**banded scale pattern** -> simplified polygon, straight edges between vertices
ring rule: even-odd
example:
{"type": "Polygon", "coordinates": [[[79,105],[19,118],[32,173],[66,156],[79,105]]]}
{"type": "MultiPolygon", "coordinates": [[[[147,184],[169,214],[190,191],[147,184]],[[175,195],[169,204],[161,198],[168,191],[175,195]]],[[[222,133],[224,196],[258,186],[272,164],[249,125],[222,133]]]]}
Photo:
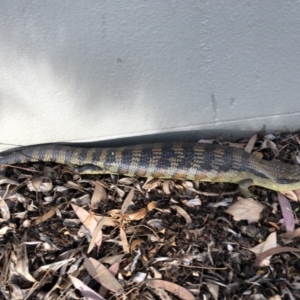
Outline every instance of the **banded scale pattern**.
{"type": "Polygon", "coordinates": [[[242,150],[226,146],[211,144],[187,143],[162,143],[156,144],[140,145],[116,148],[86,148],[72,147],[53,144],[49,145],[41,145],[21,148],[0,153],[0,165],[42,161],[79,166],[93,166],[97,168],[86,168],[94,173],[101,173],[122,174],[131,176],[179,179],[213,182],[226,182],[239,183],[246,180],[252,185],[256,185],[279,191],[285,191],[300,188],[300,167],[276,161],[267,161],[258,159],[254,156],[242,150]]]}

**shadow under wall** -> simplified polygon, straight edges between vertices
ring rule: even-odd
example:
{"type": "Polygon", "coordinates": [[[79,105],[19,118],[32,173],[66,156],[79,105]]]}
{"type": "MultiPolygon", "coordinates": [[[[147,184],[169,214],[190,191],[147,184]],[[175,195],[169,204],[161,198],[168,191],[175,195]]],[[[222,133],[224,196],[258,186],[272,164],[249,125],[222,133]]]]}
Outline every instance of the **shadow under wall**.
{"type": "Polygon", "coordinates": [[[187,131],[171,132],[156,134],[133,137],[129,137],[102,141],[89,142],[79,143],[81,142],[71,143],[67,143],[61,142],[58,144],[69,145],[74,145],[82,147],[116,147],[133,145],[138,144],[144,144],[166,142],[196,142],[202,139],[215,139],[221,141],[236,141],[239,139],[245,139],[250,137],[254,134],[258,134],[260,132],[249,131],[229,130],[225,131],[220,129],[216,130],[201,130],[187,131]]]}

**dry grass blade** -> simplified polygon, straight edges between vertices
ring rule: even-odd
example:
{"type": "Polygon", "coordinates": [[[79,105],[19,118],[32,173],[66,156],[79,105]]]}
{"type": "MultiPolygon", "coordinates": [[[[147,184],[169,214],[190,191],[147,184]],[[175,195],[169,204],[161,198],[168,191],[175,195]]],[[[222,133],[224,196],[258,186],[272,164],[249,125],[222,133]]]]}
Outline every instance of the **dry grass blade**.
{"type": "Polygon", "coordinates": [[[116,294],[117,295],[119,295],[123,293],[123,287],[107,268],[101,263],[95,259],[84,256],[84,265],[86,269],[91,276],[91,277],[97,281],[107,289],[116,294]]]}
{"type": "Polygon", "coordinates": [[[157,279],[150,279],[145,281],[146,285],[151,288],[160,288],[165,290],[175,295],[181,299],[184,300],[194,300],[196,299],[191,292],[190,292],[186,289],[178,285],[171,282],[166,281],[157,279]]]}

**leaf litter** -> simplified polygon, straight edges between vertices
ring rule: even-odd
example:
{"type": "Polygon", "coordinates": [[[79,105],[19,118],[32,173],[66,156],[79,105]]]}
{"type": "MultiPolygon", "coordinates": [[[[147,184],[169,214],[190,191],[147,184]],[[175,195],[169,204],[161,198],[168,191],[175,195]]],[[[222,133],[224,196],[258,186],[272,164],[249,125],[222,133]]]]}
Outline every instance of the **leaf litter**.
{"type": "MultiPolygon", "coordinates": [[[[283,194],[257,187],[251,187],[252,198],[243,198],[237,191],[235,185],[225,183],[213,184],[188,181],[122,177],[106,175],[75,175],[63,165],[36,163],[7,168],[6,175],[0,178],[0,299],[80,299],[150,299],[300,299],[300,231],[299,190],[287,192],[283,194]]],[[[274,135],[254,135],[249,139],[224,144],[243,149],[267,160],[279,159],[289,163],[298,163],[300,136],[296,133],[278,133],[274,135]]],[[[209,140],[202,142],[217,143],[221,141],[209,140]]]]}

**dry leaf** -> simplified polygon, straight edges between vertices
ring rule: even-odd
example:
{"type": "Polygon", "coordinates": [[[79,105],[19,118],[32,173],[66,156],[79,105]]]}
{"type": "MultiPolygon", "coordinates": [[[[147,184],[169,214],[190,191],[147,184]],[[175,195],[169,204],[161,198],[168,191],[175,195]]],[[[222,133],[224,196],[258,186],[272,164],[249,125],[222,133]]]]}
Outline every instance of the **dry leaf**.
{"type": "Polygon", "coordinates": [[[291,247],[283,247],[279,246],[268,250],[258,255],[256,259],[255,265],[260,266],[261,262],[265,260],[264,259],[268,258],[269,256],[273,256],[273,255],[285,252],[300,252],[300,249],[291,247]]]}
{"type": "Polygon", "coordinates": [[[110,271],[101,263],[95,259],[93,258],[89,258],[84,255],[83,254],[84,260],[84,265],[86,269],[91,276],[91,277],[97,281],[107,289],[119,295],[123,293],[123,288],[122,286],[110,271]]]}
{"type": "Polygon", "coordinates": [[[290,199],[290,200],[298,202],[299,200],[298,196],[297,195],[294,191],[284,191],[280,192],[280,193],[290,199]]]}
{"type": "Polygon", "coordinates": [[[261,159],[263,158],[263,154],[260,152],[256,151],[252,153],[256,158],[261,159]]]}
{"type": "Polygon", "coordinates": [[[300,199],[300,189],[295,189],[297,190],[293,190],[293,191],[295,194],[297,198],[297,203],[300,199]]]}
{"type": "Polygon", "coordinates": [[[249,223],[256,222],[260,219],[260,214],[265,206],[251,198],[246,198],[238,197],[237,199],[238,201],[233,204],[226,209],[225,212],[232,215],[235,221],[244,220],[248,220],[249,223]]]}
{"type": "MultiPolygon", "coordinates": [[[[276,247],[277,245],[277,239],[276,232],[272,232],[267,238],[266,241],[265,241],[254,247],[250,249],[248,249],[258,255],[270,249],[272,249],[276,247]]],[[[260,263],[261,266],[269,266],[270,262],[271,256],[267,256],[269,257],[265,257],[260,263]]]]}
{"type": "Polygon", "coordinates": [[[153,292],[160,298],[158,299],[165,300],[172,300],[165,290],[161,288],[156,287],[152,287],[153,292]]]}
{"type": "Polygon", "coordinates": [[[136,247],[141,244],[144,243],[145,243],[145,241],[141,239],[136,239],[132,241],[130,245],[130,252],[132,253],[135,248],[136,247]]]}
{"type": "Polygon", "coordinates": [[[184,202],[182,203],[189,207],[199,206],[202,205],[202,201],[198,198],[193,198],[195,199],[185,200],[181,201],[184,202]]]}
{"type": "Polygon", "coordinates": [[[273,151],[274,156],[277,156],[279,152],[275,143],[270,140],[269,137],[265,137],[265,139],[262,144],[259,150],[266,149],[271,149],[272,153],[273,151]]]}
{"type": "Polygon", "coordinates": [[[157,279],[150,279],[145,281],[146,285],[151,288],[160,288],[165,290],[175,295],[179,298],[183,300],[194,300],[196,299],[191,292],[190,292],[186,289],[178,285],[171,282],[166,281],[157,279]]]}
{"type": "Polygon", "coordinates": [[[142,188],[146,190],[152,190],[161,185],[161,179],[154,179],[151,177],[149,177],[145,183],[142,188]]]}
{"type": "Polygon", "coordinates": [[[73,275],[69,275],[70,278],[75,288],[79,290],[81,293],[84,298],[85,296],[85,300],[105,300],[105,299],[90,288],[77,278],[72,276],[73,275]]]}
{"type": "MultiPolygon", "coordinates": [[[[92,237],[88,248],[87,253],[91,253],[90,252],[94,247],[97,241],[98,237],[103,235],[102,231],[102,227],[103,227],[105,221],[105,217],[102,217],[100,221],[98,223],[92,235],[92,237]]],[[[100,246],[98,242],[98,250],[100,246]]]]}
{"type": "Polygon", "coordinates": [[[292,234],[295,228],[296,221],[295,220],[293,211],[290,203],[281,193],[277,193],[279,202],[284,220],[285,226],[286,227],[287,235],[291,238],[292,238],[292,234]]]}
{"type": "MultiPolygon", "coordinates": [[[[115,277],[119,270],[119,265],[121,264],[118,262],[116,262],[110,266],[108,270],[112,273],[111,274],[115,277]]],[[[100,288],[99,293],[101,296],[105,297],[108,291],[109,290],[102,285],[100,288]]]]}
{"type": "Polygon", "coordinates": [[[245,147],[244,151],[249,152],[247,153],[251,153],[253,149],[257,139],[257,134],[256,134],[252,136],[249,140],[246,147],[245,147]]]}
{"type": "Polygon", "coordinates": [[[268,223],[272,226],[279,231],[280,229],[280,228],[276,223],[269,221],[268,223]]]}
{"type": "Polygon", "coordinates": [[[102,201],[106,201],[107,198],[107,194],[105,189],[99,181],[95,181],[94,183],[95,187],[92,197],[91,202],[91,207],[94,209],[98,207],[101,203],[102,201]]]}
{"type": "Polygon", "coordinates": [[[30,282],[36,282],[35,278],[29,273],[29,268],[27,252],[26,244],[24,243],[23,243],[19,245],[16,250],[17,258],[17,263],[15,267],[15,271],[19,274],[23,276],[25,278],[30,282]]]}
{"type": "Polygon", "coordinates": [[[300,227],[296,229],[292,232],[288,234],[289,233],[285,233],[281,234],[281,236],[283,240],[284,244],[288,244],[292,242],[295,237],[299,237],[300,235],[300,227]]]}
{"type": "Polygon", "coordinates": [[[28,182],[28,186],[29,190],[33,191],[42,192],[48,192],[52,190],[53,186],[51,179],[47,177],[35,177],[30,181],[28,182]]]}
{"type": "Polygon", "coordinates": [[[10,220],[10,216],[11,217],[9,208],[5,200],[1,197],[0,198],[0,210],[2,218],[1,221],[5,222],[6,221],[10,220]]]}
{"type": "Polygon", "coordinates": [[[170,207],[174,209],[183,217],[184,217],[185,220],[187,224],[191,223],[192,221],[191,217],[190,217],[184,209],[179,206],[175,205],[173,205],[170,207]]]}
{"type": "Polygon", "coordinates": [[[216,300],[220,299],[218,298],[219,292],[219,285],[209,282],[206,283],[208,289],[214,298],[216,300]]]}
{"type": "Polygon", "coordinates": [[[144,218],[148,212],[149,211],[145,208],[142,208],[134,212],[127,213],[125,214],[125,218],[131,220],[136,220],[134,221],[140,220],[144,218]]]}
{"type": "MultiPolygon", "coordinates": [[[[89,231],[92,237],[98,223],[94,215],[91,214],[84,209],[76,205],[71,203],[71,205],[74,211],[82,223],[89,231]]],[[[102,240],[102,231],[100,231],[99,234],[96,239],[96,243],[98,247],[100,247],[102,240]]]]}
{"type": "Polygon", "coordinates": [[[19,183],[13,180],[9,179],[5,177],[5,178],[0,179],[0,185],[5,184],[7,184],[19,186],[19,183]]]}
{"type": "Polygon", "coordinates": [[[57,210],[63,206],[63,204],[61,204],[56,207],[51,208],[47,213],[36,219],[34,223],[36,224],[34,225],[38,225],[41,224],[41,223],[46,221],[54,215],[57,211],[57,210]]]}
{"type": "Polygon", "coordinates": [[[120,255],[116,255],[104,257],[99,260],[103,263],[104,263],[112,265],[113,264],[117,262],[121,262],[124,256],[124,254],[118,254],[120,255]]]}
{"type": "Polygon", "coordinates": [[[121,214],[124,214],[127,210],[130,205],[132,205],[132,201],[134,194],[134,188],[132,187],[126,198],[123,203],[121,210],[121,214]]]}
{"type": "Polygon", "coordinates": [[[167,195],[171,194],[170,187],[170,185],[172,181],[170,180],[164,180],[163,183],[163,190],[166,195],[167,195]]]}
{"type": "Polygon", "coordinates": [[[148,202],[147,209],[149,212],[156,208],[157,206],[157,202],[155,201],[151,201],[149,204],[148,202]]]}
{"type": "Polygon", "coordinates": [[[125,230],[121,227],[120,230],[120,236],[123,248],[123,252],[125,253],[129,253],[130,252],[129,248],[129,244],[127,238],[125,230]]]}

